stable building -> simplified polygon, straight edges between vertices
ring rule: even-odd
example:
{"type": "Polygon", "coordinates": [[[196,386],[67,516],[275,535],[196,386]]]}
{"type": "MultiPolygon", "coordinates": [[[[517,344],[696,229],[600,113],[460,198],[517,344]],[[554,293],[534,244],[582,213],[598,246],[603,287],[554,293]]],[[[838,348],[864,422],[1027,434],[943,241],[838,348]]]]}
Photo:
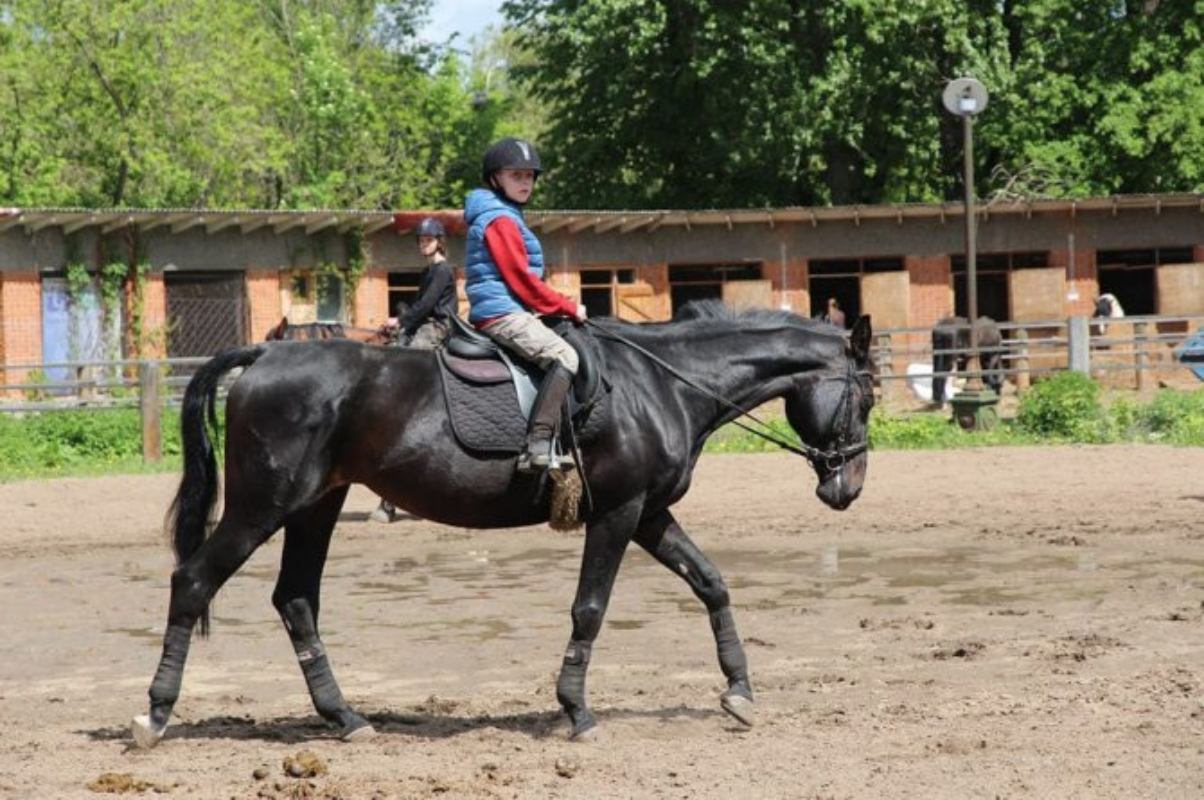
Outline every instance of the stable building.
{"type": "MultiPolygon", "coordinates": [[[[459,210],[391,212],[29,209],[0,208],[0,381],[23,384],[35,365],[127,358],[209,356],[227,347],[260,340],[284,316],[296,323],[328,320],[365,328],[379,327],[415,292],[423,265],[411,235],[421,218],[434,215],[449,231],[449,260],[462,265],[464,225],[459,210]]],[[[834,297],[849,315],[872,313],[876,329],[924,328],[967,307],[964,207],[959,203],[720,211],[530,211],[526,219],[544,243],[548,283],[585,304],[592,316],[610,315],[637,322],[666,320],[692,299],[718,298],[735,307],[772,307],[817,317],[834,297]]],[[[1089,314],[1099,294],[1114,293],[1130,316],[1204,314],[1204,193],[988,203],[978,207],[977,283],[979,311],[1000,321],[1037,322],[1089,314]]]]}

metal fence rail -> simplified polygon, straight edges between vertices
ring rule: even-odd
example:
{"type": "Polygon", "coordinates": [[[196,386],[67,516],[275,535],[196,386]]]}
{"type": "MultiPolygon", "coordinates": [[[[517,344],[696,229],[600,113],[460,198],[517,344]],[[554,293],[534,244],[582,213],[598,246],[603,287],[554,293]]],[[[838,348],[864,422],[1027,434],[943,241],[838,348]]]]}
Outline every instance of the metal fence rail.
{"type": "MultiPolygon", "coordinates": [[[[1193,364],[1179,360],[1177,352],[1204,324],[1204,315],[1150,316],[1105,319],[1074,318],[1020,323],[1010,322],[999,324],[1003,340],[999,350],[1006,379],[1022,391],[1042,377],[1068,370],[1084,372],[1109,387],[1145,389],[1169,378],[1188,379],[1193,364]]],[[[885,401],[906,391],[907,366],[917,364],[932,366],[935,355],[967,356],[967,349],[932,350],[931,328],[900,328],[875,331],[874,353],[880,386],[885,401]]],[[[981,377],[983,372],[926,372],[926,377],[981,377]]]]}

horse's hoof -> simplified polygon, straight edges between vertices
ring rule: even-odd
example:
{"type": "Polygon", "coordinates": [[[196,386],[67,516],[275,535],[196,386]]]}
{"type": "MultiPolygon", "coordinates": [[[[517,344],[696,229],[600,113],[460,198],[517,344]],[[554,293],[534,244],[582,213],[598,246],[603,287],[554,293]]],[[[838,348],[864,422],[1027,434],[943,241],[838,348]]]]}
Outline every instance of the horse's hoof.
{"type": "Polygon", "coordinates": [[[156,729],[148,715],[138,715],[131,721],[131,732],[137,746],[142,749],[150,749],[157,745],[164,735],[166,729],[166,725],[161,728],[156,729]]]}
{"type": "Polygon", "coordinates": [[[366,723],[363,725],[353,729],[342,734],[342,740],[349,743],[355,743],[370,740],[376,736],[376,732],[374,728],[371,724],[366,723]]]}
{"type": "Polygon", "coordinates": [[[741,694],[728,692],[723,694],[721,698],[721,708],[744,725],[749,727],[753,726],[755,719],[754,703],[751,699],[741,694]]]}
{"type": "Polygon", "coordinates": [[[570,737],[570,741],[577,743],[592,743],[598,741],[601,735],[601,730],[597,723],[591,721],[588,726],[581,730],[574,730],[570,737]]]}

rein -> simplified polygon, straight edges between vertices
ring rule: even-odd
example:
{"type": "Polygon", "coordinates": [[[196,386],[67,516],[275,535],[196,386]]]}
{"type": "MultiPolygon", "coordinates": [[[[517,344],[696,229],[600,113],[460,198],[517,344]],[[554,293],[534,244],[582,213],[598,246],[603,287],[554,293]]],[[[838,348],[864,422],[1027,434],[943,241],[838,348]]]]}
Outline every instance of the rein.
{"type": "MultiPolygon", "coordinates": [[[[867,449],[867,443],[840,446],[833,450],[822,450],[800,440],[797,444],[781,438],[771,426],[752,413],[698,383],[664,360],[644,347],[617,333],[606,329],[587,318],[583,323],[589,326],[600,336],[622,343],[644,356],[683,383],[751,421],[754,425],[745,424],[739,418],[732,420],[732,424],[781,448],[806,458],[811,464],[835,471],[843,467],[846,462],[867,449]]],[[[856,375],[850,361],[844,396],[840,406],[848,406],[848,417],[851,421],[852,409],[848,401],[856,375]]],[[[845,436],[843,431],[837,441],[842,441],[845,436]]],[[[849,426],[846,421],[846,431],[849,426]]]]}

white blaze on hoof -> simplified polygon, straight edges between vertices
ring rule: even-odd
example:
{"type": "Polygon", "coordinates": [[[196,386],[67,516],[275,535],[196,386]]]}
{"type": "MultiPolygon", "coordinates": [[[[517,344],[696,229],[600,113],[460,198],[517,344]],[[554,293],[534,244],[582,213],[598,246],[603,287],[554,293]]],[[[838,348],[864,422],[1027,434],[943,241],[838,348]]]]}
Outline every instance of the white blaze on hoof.
{"type": "Polygon", "coordinates": [[[724,694],[721,699],[721,705],[724,710],[741,723],[750,727],[754,724],[755,718],[753,701],[739,694],[724,694]]]}
{"type": "Polygon", "coordinates": [[[144,749],[154,748],[163,737],[165,729],[156,731],[148,715],[138,715],[131,721],[131,733],[138,747],[144,749]]]}

